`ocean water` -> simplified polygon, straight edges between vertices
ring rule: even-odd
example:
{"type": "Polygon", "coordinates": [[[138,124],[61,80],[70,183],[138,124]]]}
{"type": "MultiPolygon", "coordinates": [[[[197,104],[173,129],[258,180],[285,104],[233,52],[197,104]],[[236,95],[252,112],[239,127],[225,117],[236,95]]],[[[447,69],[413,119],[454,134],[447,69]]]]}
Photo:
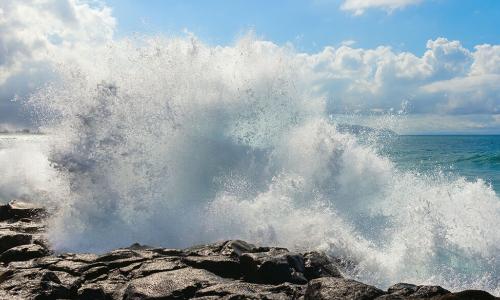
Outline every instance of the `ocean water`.
{"type": "Polygon", "coordinates": [[[180,247],[217,240],[236,238],[260,244],[285,246],[294,249],[318,249],[354,262],[356,267],[345,271],[348,276],[383,287],[397,282],[432,283],[452,289],[479,288],[500,295],[500,201],[498,193],[498,137],[438,137],[380,136],[376,131],[361,135],[348,133],[327,114],[326,100],[315,88],[314,76],[295,67],[299,57],[290,49],[245,37],[232,47],[211,47],[191,38],[185,39],[157,37],[143,40],[139,44],[128,41],[113,44],[91,64],[83,66],[59,65],[60,80],[39,89],[27,103],[46,135],[13,143],[0,150],[0,194],[3,198],[24,197],[39,201],[53,211],[48,228],[48,237],[54,248],[61,251],[103,251],[137,242],[168,247],[180,247]]]}
{"type": "Polygon", "coordinates": [[[473,181],[479,178],[490,184],[497,193],[500,194],[500,135],[422,135],[418,136],[412,135],[407,136],[403,135],[390,139],[386,139],[387,142],[382,147],[381,153],[390,157],[396,164],[399,168],[409,170],[418,170],[423,173],[444,172],[452,176],[462,176],[471,181],[473,181]]]}

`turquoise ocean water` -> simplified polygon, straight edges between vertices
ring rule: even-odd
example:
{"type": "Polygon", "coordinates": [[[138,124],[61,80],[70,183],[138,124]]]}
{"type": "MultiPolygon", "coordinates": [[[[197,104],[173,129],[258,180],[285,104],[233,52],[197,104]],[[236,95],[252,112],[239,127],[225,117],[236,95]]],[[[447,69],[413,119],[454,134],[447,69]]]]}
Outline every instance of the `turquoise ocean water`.
{"type": "Polygon", "coordinates": [[[388,156],[402,169],[419,171],[424,173],[429,172],[441,171],[451,176],[461,176],[465,177],[469,180],[475,180],[480,178],[492,185],[497,194],[500,193],[500,135],[434,135],[406,136],[402,135],[385,139],[381,151],[384,154],[388,156]]]}

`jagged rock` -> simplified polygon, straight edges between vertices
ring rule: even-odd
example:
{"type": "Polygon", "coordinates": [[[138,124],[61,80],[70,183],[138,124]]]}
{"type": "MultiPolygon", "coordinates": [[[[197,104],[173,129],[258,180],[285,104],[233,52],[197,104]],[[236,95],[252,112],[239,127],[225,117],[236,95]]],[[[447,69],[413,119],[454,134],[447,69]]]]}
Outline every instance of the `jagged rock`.
{"type": "Polygon", "coordinates": [[[404,296],[408,296],[414,293],[419,289],[416,285],[405,283],[398,283],[388,288],[388,293],[394,295],[404,296]]]}
{"type": "Polygon", "coordinates": [[[115,250],[107,254],[102,255],[95,260],[95,262],[101,262],[111,268],[119,268],[124,267],[130,265],[134,263],[145,261],[147,258],[144,257],[139,253],[135,251],[126,249],[118,249],[120,250],[115,250]]]}
{"type": "Polygon", "coordinates": [[[46,210],[43,208],[30,203],[14,200],[7,204],[0,206],[0,221],[11,220],[19,220],[26,219],[22,221],[32,221],[29,219],[36,218],[40,218],[46,215],[46,210]]]}
{"type": "Polygon", "coordinates": [[[256,252],[257,248],[255,245],[247,243],[247,242],[239,240],[232,240],[225,243],[220,252],[221,255],[235,257],[233,258],[238,258],[245,253],[247,253],[256,252]]]}
{"type": "Polygon", "coordinates": [[[31,269],[27,270],[19,270],[9,275],[5,280],[0,283],[0,289],[6,292],[11,296],[16,296],[22,299],[64,299],[71,298],[77,290],[79,283],[78,279],[73,277],[69,277],[63,273],[54,272],[38,269],[31,269]]]}
{"type": "Polygon", "coordinates": [[[325,277],[312,280],[309,283],[306,290],[304,300],[311,300],[366,300],[373,299],[384,294],[383,291],[372,286],[364,284],[354,280],[334,277],[325,277]]]}
{"type": "Polygon", "coordinates": [[[277,284],[287,282],[301,284],[307,283],[307,280],[304,275],[305,271],[304,260],[302,255],[289,252],[285,249],[278,249],[273,248],[266,252],[250,253],[245,253],[239,257],[243,274],[245,279],[251,282],[277,284]]]}
{"type": "Polygon", "coordinates": [[[0,261],[6,263],[14,261],[24,261],[29,260],[35,258],[42,257],[48,254],[50,252],[42,246],[35,244],[29,244],[27,245],[23,245],[14,247],[4,252],[0,256],[0,261]]]}
{"type": "Polygon", "coordinates": [[[277,285],[270,285],[256,284],[239,281],[233,281],[214,285],[200,290],[196,292],[196,297],[212,297],[232,299],[298,299],[303,293],[303,287],[286,284],[275,286],[277,285]]]}
{"type": "Polygon", "coordinates": [[[427,286],[423,285],[419,286],[411,284],[405,283],[398,283],[388,288],[388,294],[381,297],[377,298],[377,300],[387,300],[410,299],[441,299],[445,295],[449,294],[451,292],[439,286],[427,286]]]}
{"type": "Polygon", "coordinates": [[[208,286],[223,282],[223,279],[207,271],[199,269],[190,269],[184,268],[181,269],[153,274],[142,278],[132,280],[128,285],[125,291],[124,300],[160,299],[187,299],[193,297],[198,290],[208,286]]]}
{"type": "Polygon", "coordinates": [[[439,286],[418,286],[417,290],[413,293],[409,297],[420,299],[438,299],[442,296],[450,293],[451,292],[439,286]]]}
{"type": "Polygon", "coordinates": [[[460,292],[448,294],[441,297],[440,300],[493,300],[497,299],[496,300],[500,299],[499,297],[496,297],[484,291],[478,290],[466,290],[460,292]]]}
{"type": "Polygon", "coordinates": [[[212,256],[206,256],[202,257],[198,256],[189,256],[182,259],[182,262],[187,265],[195,268],[204,269],[209,271],[219,276],[229,278],[233,278],[237,279],[242,276],[241,269],[239,261],[237,261],[229,257],[221,255],[214,255],[212,256]]]}
{"type": "Polygon", "coordinates": [[[132,271],[133,277],[143,277],[155,273],[169,271],[179,269],[187,266],[181,262],[178,258],[160,258],[162,259],[157,259],[149,262],[145,262],[138,268],[132,271]]]}
{"type": "Polygon", "coordinates": [[[304,254],[304,261],[305,269],[304,276],[309,280],[322,277],[342,277],[340,272],[337,266],[325,254],[317,252],[309,252],[304,254]]]}
{"type": "Polygon", "coordinates": [[[0,254],[11,248],[22,245],[29,244],[32,242],[32,235],[27,234],[23,233],[14,232],[9,230],[1,232],[0,233],[0,254]]]}
{"type": "Polygon", "coordinates": [[[219,255],[224,246],[227,242],[225,241],[223,242],[217,242],[212,244],[198,245],[188,248],[184,249],[183,254],[183,255],[190,256],[202,256],[219,255]]]}
{"type": "Polygon", "coordinates": [[[52,256],[44,236],[43,220],[38,218],[46,212],[18,202],[13,202],[0,208],[0,236],[0,275],[0,299],[99,299],[113,300],[136,299],[298,299],[366,299],[391,300],[418,299],[499,299],[483,291],[467,291],[452,293],[438,286],[420,286],[404,283],[400,283],[390,287],[386,293],[374,287],[352,280],[342,278],[342,272],[348,272],[356,263],[317,252],[295,253],[284,248],[272,247],[259,247],[240,240],[225,241],[183,249],[156,248],[137,244],[103,254],[63,253],[52,256]]]}
{"type": "Polygon", "coordinates": [[[104,266],[96,266],[89,269],[88,269],[82,274],[86,281],[87,280],[91,280],[96,278],[100,276],[109,272],[109,271],[108,267],[104,266]]]}
{"type": "Polygon", "coordinates": [[[99,286],[94,284],[89,284],[91,285],[87,285],[83,286],[78,290],[77,297],[78,300],[106,300],[107,296],[102,287],[99,286]]]}

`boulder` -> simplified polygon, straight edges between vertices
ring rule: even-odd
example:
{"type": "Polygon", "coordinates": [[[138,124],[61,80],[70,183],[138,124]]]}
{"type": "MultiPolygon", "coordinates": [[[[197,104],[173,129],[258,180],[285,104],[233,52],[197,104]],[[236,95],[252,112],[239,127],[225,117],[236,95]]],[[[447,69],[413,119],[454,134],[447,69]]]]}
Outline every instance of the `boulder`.
{"type": "Polygon", "coordinates": [[[280,284],[286,282],[301,284],[306,284],[308,279],[304,276],[305,270],[304,259],[301,254],[292,253],[285,249],[271,249],[267,252],[245,253],[240,256],[240,260],[243,276],[248,282],[275,284],[280,284]]]}
{"type": "Polygon", "coordinates": [[[305,292],[304,300],[367,300],[374,299],[384,294],[382,290],[369,285],[367,285],[357,281],[349,279],[332,277],[326,277],[315,279],[310,281],[305,292]]]}
{"type": "Polygon", "coordinates": [[[0,254],[11,248],[22,245],[29,244],[32,242],[32,236],[29,234],[22,233],[10,231],[11,230],[8,230],[4,231],[0,231],[0,254]]]}
{"type": "Polygon", "coordinates": [[[442,296],[450,293],[451,292],[439,286],[429,286],[423,285],[425,286],[418,286],[417,290],[409,296],[413,297],[411,298],[424,299],[440,299],[442,296]]]}
{"type": "Polygon", "coordinates": [[[12,201],[5,205],[0,205],[0,221],[11,220],[21,220],[25,218],[29,220],[23,220],[28,222],[32,219],[43,218],[46,214],[46,210],[43,208],[30,203],[20,201],[16,200],[12,200],[12,201]]]}
{"type": "Polygon", "coordinates": [[[223,279],[205,270],[186,268],[176,270],[157,273],[141,278],[131,280],[125,291],[124,300],[160,299],[188,299],[194,296],[197,291],[208,286],[223,282],[223,279]]]}
{"type": "Polygon", "coordinates": [[[340,272],[338,268],[328,256],[323,253],[315,252],[309,252],[304,254],[304,265],[305,269],[304,276],[309,280],[322,277],[342,277],[340,272]]]}
{"type": "Polygon", "coordinates": [[[232,278],[239,279],[242,275],[241,269],[239,261],[227,256],[219,255],[213,255],[211,256],[190,256],[186,257],[181,260],[184,264],[195,268],[204,269],[213,273],[219,276],[227,278],[232,278]]]}
{"type": "Polygon", "coordinates": [[[447,294],[438,299],[443,300],[471,300],[469,299],[478,300],[499,300],[500,298],[492,295],[487,292],[479,290],[467,290],[459,292],[447,294]]]}
{"type": "Polygon", "coordinates": [[[179,269],[187,266],[181,262],[178,258],[160,258],[152,261],[145,262],[131,272],[133,277],[143,277],[155,273],[169,271],[179,269]]]}
{"type": "Polygon", "coordinates": [[[0,256],[0,261],[6,263],[17,261],[24,261],[36,258],[45,256],[49,254],[48,250],[41,246],[36,244],[29,244],[27,245],[23,245],[14,247],[4,252],[0,256]]]}
{"type": "Polygon", "coordinates": [[[412,284],[404,283],[398,283],[388,288],[388,293],[392,295],[407,296],[408,296],[414,293],[418,290],[418,286],[412,284]]]}
{"type": "Polygon", "coordinates": [[[286,284],[278,285],[272,285],[256,284],[239,281],[232,281],[214,285],[200,290],[196,292],[196,297],[215,297],[218,299],[222,298],[229,299],[298,299],[303,293],[303,286],[298,286],[286,284]]]}
{"type": "Polygon", "coordinates": [[[472,290],[452,293],[438,286],[421,286],[405,283],[401,283],[391,286],[386,293],[375,287],[342,277],[342,273],[348,274],[355,269],[355,262],[330,256],[320,252],[295,253],[284,248],[256,246],[240,240],[225,241],[183,249],[156,248],[137,244],[98,255],[86,253],[63,253],[51,255],[44,233],[45,228],[42,220],[37,218],[45,213],[33,206],[16,202],[0,206],[0,263],[0,295],[0,299],[88,299],[105,300],[144,299],[335,299],[367,299],[390,300],[421,299],[484,299],[488,300],[499,299],[486,292],[472,290]]]}

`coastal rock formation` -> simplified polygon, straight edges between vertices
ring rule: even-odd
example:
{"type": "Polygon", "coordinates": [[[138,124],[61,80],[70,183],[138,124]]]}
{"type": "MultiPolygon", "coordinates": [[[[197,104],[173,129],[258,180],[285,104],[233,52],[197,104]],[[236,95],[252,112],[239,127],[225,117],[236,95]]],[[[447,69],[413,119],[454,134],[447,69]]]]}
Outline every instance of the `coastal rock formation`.
{"type": "Polygon", "coordinates": [[[198,246],[180,250],[152,247],[135,244],[127,248],[119,249],[101,255],[76,253],[53,254],[43,237],[45,210],[21,202],[12,202],[0,207],[0,299],[110,299],[131,300],[154,299],[335,299],[448,299],[499,299],[483,291],[465,291],[453,293],[439,286],[419,286],[403,283],[396,284],[385,291],[342,276],[340,260],[318,252],[297,253],[279,247],[259,247],[240,240],[233,240],[198,246]]]}

